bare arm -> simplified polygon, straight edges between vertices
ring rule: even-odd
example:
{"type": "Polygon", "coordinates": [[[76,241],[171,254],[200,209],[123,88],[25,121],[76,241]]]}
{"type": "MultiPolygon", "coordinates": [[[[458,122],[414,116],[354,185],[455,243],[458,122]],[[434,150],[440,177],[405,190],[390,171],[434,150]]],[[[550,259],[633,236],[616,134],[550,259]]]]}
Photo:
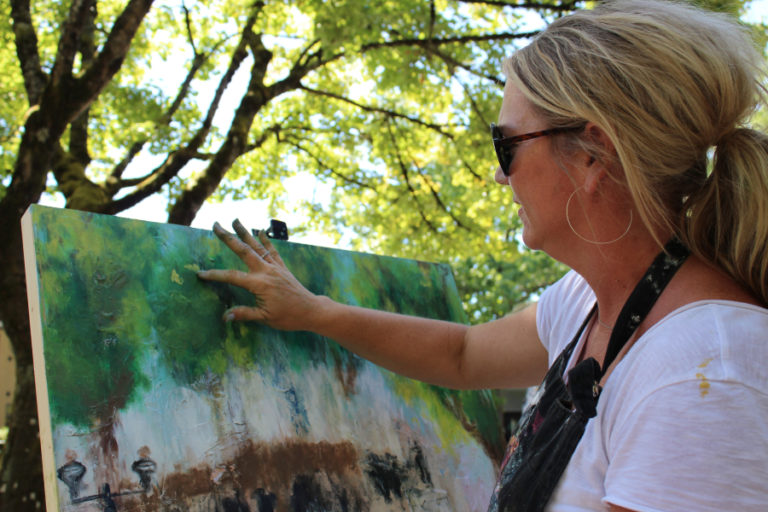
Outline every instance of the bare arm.
{"type": "Polygon", "coordinates": [[[432,383],[455,388],[522,387],[538,383],[546,369],[547,355],[537,336],[535,305],[492,322],[471,327],[455,323],[396,314],[336,303],[327,297],[314,295],[301,285],[285,266],[275,248],[262,232],[258,241],[238,221],[234,225],[237,237],[215,224],[214,233],[248,265],[249,272],[230,270],[209,270],[198,273],[199,278],[229,283],[248,290],[256,296],[256,307],[239,306],[226,311],[225,316],[228,321],[254,320],[282,330],[307,330],[332,339],[360,356],[403,375],[432,383]]]}
{"type": "Polygon", "coordinates": [[[547,355],[536,334],[534,306],[496,321],[471,327],[455,323],[396,314],[340,304],[325,297],[318,297],[318,306],[306,329],[332,339],[359,355],[400,374],[442,386],[465,389],[523,387],[538,383],[546,370],[547,355]]]}

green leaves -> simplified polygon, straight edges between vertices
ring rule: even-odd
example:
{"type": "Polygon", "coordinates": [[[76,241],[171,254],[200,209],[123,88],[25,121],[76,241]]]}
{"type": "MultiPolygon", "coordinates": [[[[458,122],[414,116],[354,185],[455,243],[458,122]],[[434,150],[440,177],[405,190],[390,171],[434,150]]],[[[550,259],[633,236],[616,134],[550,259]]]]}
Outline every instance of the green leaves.
{"type": "MultiPolygon", "coordinates": [[[[161,193],[169,199],[174,222],[189,222],[204,200],[267,199],[276,217],[283,207],[300,208],[306,221],[291,231],[344,232],[354,249],[452,264],[473,322],[501,315],[565,271],[545,256],[522,250],[516,238],[520,231],[510,190],[493,182],[495,163],[487,126],[498,117],[503,81],[501,62],[531,35],[526,20],[563,15],[575,4],[565,1],[541,12],[515,6],[436,0],[272,0],[256,3],[246,0],[218,0],[214,2],[156,3],[145,19],[114,79],[93,101],[88,111],[86,138],[77,137],[78,147],[67,147],[74,139],[68,131],[61,141],[66,152],[87,149],[86,180],[67,183],[67,197],[78,197],[77,187],[98,188],[102,198],[87,205],[93,210],[117,213],[151,194],[161,193]],[[327,193],[298,205],[291,201],[290,179],[309,173],[327,193]],[[248,133],[242,148],[228,135],[238,106],[246,103],[257,113],[237,120],[248,133]],[[258,49],[260,40],[270,55],[258,49]]],[[[12,27],[6,21],[0,32],[7,44],[0,48],[1,86],[10,93],[0,109],[0,175],[8,185],[28,106],[14,52],[12,27]]],[[[43,73],[50,69],[56,54],[59,26],[69,7],[47,0],[37,0],[31,11],[43,73]]],[[[94,52],[99,50],[124,4],[110,0],[98,2],[92,35],[94,52]]],[[[746,1],[701,1],[708,7],[735,13],[744,13],[746,1]]],[[[83,49],[76,60],[75,73],[83,73],[89,62],[83,49]]]]}

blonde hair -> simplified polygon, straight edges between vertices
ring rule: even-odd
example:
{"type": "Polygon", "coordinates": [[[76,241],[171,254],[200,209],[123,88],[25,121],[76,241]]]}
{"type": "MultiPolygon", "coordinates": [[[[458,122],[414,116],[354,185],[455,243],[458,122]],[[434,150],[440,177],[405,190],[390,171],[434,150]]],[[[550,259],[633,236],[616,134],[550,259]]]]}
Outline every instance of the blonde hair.
{"type": "MultiPolygon", "coordinates": [[[[592,121],[604,130],[616,148],[614,158],[643,222],[655,234],[673,231],[696,255],[716,264],[754,292],[764,303],[768,303],[768,135],[743,126],[765,94],[763,61],[747,30],[726,15],[705,11],[683,3],[653,0],[614,0],[559,19],[505,62],[505,73],[553,127],[592,121]]],[[[604,158],[588,141],[579,140],[582,147],[604,158]]]]}

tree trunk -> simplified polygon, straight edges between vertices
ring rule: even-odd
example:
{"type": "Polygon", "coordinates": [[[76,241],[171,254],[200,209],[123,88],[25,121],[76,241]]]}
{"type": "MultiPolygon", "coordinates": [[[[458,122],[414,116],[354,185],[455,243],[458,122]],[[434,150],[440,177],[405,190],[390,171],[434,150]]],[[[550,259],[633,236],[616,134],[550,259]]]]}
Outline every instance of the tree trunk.
{"type": "Polygon", "coordinates": [[[11,342],[17,367],[17,380],[12,409],[9,421],[9,436],[2,455],[0,498],[0,510],[18,512],[45,510],[44,495],[35,388],[24,270],[19,216],[9,215],[16,222],[4,223],[6,235],[0,241],[0,288],[0,318],[11,342]]]}
{"type": "Polygon", "coordinates": [[[0,510],[7,511],[20,512],[45,510],[43,479],[35,394],[35,385],[32,365],[17,365],[17,379],[12,411],[9,420],[10,433],[3,453],[2,476],[4,488],[0,495],[0,510]]]}

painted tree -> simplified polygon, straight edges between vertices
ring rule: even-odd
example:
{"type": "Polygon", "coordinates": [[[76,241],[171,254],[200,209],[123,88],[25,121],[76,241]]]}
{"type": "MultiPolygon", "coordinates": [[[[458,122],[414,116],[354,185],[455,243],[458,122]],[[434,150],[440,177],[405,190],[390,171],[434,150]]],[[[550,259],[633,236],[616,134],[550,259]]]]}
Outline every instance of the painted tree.
{"type": "MultiPolygon", "coordinates": [[[[503,82],[500,61],[531,34],[522,15],[533,13],[546,20],[582,6],[577,0],[504,1],[492,0],[221,0],[217,1],[111,0],[11,0],[1,6],[0,87],[4,97],[0,112],[0,318],[12,342],[18,375],[10,433],[3,455],[0,509],[33,510],[42,503],[42,488],[33,377],[19,221],[26,208],[48,193],[65,198],[66,207],[115,215],[157,194],[167,198],[169,223],[189,224],[205,201],[248,197],[269,199],[277,207],[291,194],[282,181],[302,170],[334,188],[330,202],[305,204],[307,224],[295,228],[351,232],[355,247],[374,252],[448,262],[454,267],[471,319],[480,320],[504,313],[556,278],[563,270],[542,255],[520,252],[515,237],[519,230],[509,191],[492,183],[493,156],[486,128],[497,116],[503,82]]],[[[738,13],[745,0],[712,1],[738,13]]]]}

